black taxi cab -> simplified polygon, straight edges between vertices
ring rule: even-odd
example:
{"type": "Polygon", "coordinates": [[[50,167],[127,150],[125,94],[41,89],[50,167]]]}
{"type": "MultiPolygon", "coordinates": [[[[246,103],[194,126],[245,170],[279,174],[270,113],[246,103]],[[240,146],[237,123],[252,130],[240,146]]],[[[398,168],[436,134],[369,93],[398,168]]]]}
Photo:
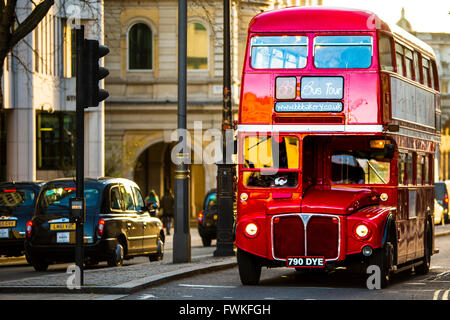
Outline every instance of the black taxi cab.
{"type": "Polygon", "coordinates": [[[43,181],[34,181],[30,182],[6,182],[0,183],[0,255],[9,256],[22,256],[25,250],[24,245],[26,231],[25,231],[27,222],[33,217],[36,200],[39,192],[44,183],[43,181]]]}
{"type": "MultiPolygon", "coordinates": [[[[151,262],[163,259],[165,238],[162,222],[154,216],[154,209],[145,206],[141,192],[137,184],[131,180],[120,178],[85,178],[84,193],[86,213],[84,225],[84,250],[85,264],[93,265],[106,260],[109,266],[121,266],[124,260],[139,256],[148,256],[151,262]]],[[[69,199],[76,197],[76,187],[73,179],[57,179],[48,182],[41,190],[38,197],[34,216],[27,224],[25,248],[31,263],[37,272],[46,270],[51,263],[66,262],[74,261],[75,254],[76,224],[69,222],[69,199]]]]}

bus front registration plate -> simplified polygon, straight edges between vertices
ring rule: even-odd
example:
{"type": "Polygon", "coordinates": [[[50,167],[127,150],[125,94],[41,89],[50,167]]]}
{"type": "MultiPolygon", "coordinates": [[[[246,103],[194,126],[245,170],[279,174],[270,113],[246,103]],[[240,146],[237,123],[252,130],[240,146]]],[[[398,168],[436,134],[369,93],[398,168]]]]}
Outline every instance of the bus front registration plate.
{"type": "Polygon", "coordinates": [[[325,261],[324,257],[316,256],[303,256],[299,257],[287,257],[286,264],[287,262],[287,267],[296,267],[317,268],[321,268],[325,267],[325,261]]]}

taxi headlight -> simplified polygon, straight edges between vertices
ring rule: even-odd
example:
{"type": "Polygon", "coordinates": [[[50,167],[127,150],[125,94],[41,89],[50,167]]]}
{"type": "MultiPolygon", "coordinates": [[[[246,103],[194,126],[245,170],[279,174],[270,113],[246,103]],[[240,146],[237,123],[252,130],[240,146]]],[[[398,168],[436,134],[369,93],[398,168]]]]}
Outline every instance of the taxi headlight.
{"type": "Polygon", "coordinates": [[[258,231],[258,228],[256,224],[254,223],[248,223],[245,228],[245,234],[250,237],[255,237],[258,231]]]}

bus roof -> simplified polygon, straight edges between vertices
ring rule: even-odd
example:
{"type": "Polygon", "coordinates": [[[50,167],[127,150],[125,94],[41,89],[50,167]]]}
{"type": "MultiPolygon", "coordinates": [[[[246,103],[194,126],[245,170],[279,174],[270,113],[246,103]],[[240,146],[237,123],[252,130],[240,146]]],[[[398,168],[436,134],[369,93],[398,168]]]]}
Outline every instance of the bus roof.
{"type": "Polygon", "coordinates": [[[255,16],[249,24],[249,33],[254,32],[297,32],[301,30],[305,32],[312,31],[371,31],[382,30],[394,33],[399,37],[414,44],[434,57],[433,49],[427,44],[398,26],[387,23],[381,19],[374,13],[367,10],[337,7],[309,6],[311,7],[290,7],[263,12],[255,16]],[[337,13],[340,19],[333,19],[337,13]]]}

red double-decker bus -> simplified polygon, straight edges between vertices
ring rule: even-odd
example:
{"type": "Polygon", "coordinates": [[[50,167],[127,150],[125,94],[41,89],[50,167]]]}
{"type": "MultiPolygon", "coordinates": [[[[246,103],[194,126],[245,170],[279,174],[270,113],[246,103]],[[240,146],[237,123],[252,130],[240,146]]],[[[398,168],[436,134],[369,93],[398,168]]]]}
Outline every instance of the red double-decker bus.
{"type": "Polygon", "coordinates": [[[398,27],[387,24],[373,13],[361,10],[314,7],[304,8],[293,7],[257,14],[249,24],[246,54],[243,70],[238,125],[239,157],[237,195],[236,245],[240,277],[243,284],[258,284],[262,267],[288,266],[298,269],[362,266],[364,275],[369,265],[379,266],[382,287],[386,286],[392,272],[415,268],[415,273],[428,273],[431,255],[438,251],[434,247],[434,192],[433,183],[435,154],[440,141],[440,99],[435,58],[431,47],[398,27]]]}

